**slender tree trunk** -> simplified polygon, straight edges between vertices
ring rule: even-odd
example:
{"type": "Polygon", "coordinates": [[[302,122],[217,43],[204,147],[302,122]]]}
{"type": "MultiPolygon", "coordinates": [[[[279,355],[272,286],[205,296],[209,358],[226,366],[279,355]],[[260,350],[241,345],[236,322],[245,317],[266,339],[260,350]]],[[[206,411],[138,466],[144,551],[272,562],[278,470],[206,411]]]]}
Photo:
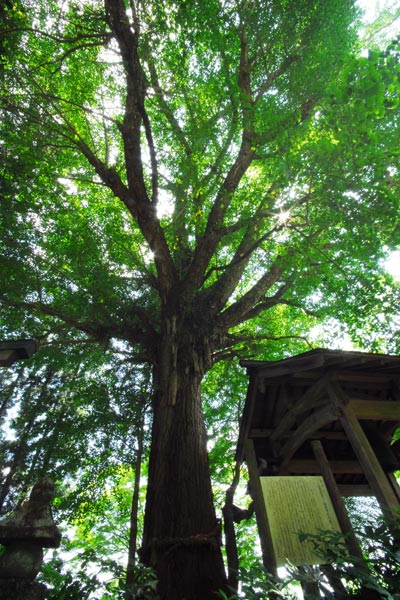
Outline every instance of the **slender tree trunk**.
{"type": "Polygon", "coordinates": [[[225,547],[227,559],[228,575],[228,583],[229,589],[236,594],[238,590],[238,579],[239,561],[233,513],[233,503],[234,495],[238,485],[240,476],[240,464],[236,462],[234,476],[231,486],[226,491],[225,500],[225,504],[223,508],[225,543],[225,547]]]}
{"type": "Polygon", "coordinates": [[[137,433],[137,449],[135,463],[135,478],[130,517],[130,524],[129,541],[126,579],[127,589],[134,582],[135,576],[135,570],[137,546],[138,522],[138,513],[140,489],[141,466],[142,462],[144,446],[144,421],[145,409],[143,408],[140,415],[140,420],[137,433]]]}
{"type": "Polygon", "coordinates": [[[170,335],[166,336],[160,352],[160,363],[155,370],[155,395],[154,412],[142,554],[143,562],[154,567],[159,581],[159,592],[162,600],[210,600],[215,591],[224,587],[226,582],[220,545],[220,523],[216,520],[211,487],[207,448],[207,440],[201,402],[200,387],[206,361],[191,342],[179,346],[173,327],[168,330],[170,335]]]}

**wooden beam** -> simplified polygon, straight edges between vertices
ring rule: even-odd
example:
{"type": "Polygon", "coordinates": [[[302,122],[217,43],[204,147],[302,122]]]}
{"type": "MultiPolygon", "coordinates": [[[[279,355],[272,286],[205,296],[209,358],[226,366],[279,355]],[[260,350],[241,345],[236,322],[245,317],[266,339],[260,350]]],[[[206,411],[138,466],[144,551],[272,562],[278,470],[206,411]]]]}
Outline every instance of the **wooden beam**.
{"type": "Polygon", "coordinates": [[[248,439],[244,443],[245,456],[250,478],[255,509],[257,523],[260,539],[264,566],[268,572],[276,576],[277,574],[277,565],[267,513],[260,481],[259,472],[253,441],[248,439]]]}
{"type": "Polygon", "coordinates": [[[333,474],[329,463],[320,440],[313,440],[311,443],[312,450],[319,465],[333,506],[335,510],[342,531],[346,536],[346,542],[352,555],[362,559],[362,553],[353,529],[333,474]]]}
{"type": "Polygon", "coordinates": [[[349,497],[370,496],[374,496],[374,493],[369,485],[349,484],[338,484],[339,491],[343,497],[349,497]]]}
{"type": "Polygon", "coordinates": [[[349,405],[357,418],[365,420],[378,420],[400,421],[400,402],[395,401],[367,400],[351,399],[349,405]]]}
{"type": "Polygon", "coordinates": [[[360,383],[361,387],[373,389],[382,390],[385,385],[389,384],[393,376],[390,374],[378,373],[374,373],[371,368],[371,372],[360,372],[348,371],[336,372],[335,376],[339,382],[360,383]]]}
{"type": "Polygon", "coordinates": [[[240,425],[239,435],[235,457],[236,462],[241,464],[243,461],[245,450],[245,446],[251,424],[256,401],[257,391],[259,383],[259,379],[257,375],[255,375],[250,377],[250,378],[244,410],[240,425]]]}
{"type": "Polygon", "coordinates": [[[281,377],[287,375],[298,374],[298,372],[321,368],[324,364],[324,358],[322,353],[311,356],[304,356],[288,358],[281,361],[272,361],[261,366],[257,367],[257,373],[262,377],[266,378],[281,377]]]}
{"type": "Polygon", "coordinates": [[[390,390],[390,394],[393,398],[395,401],[400,402],[400,389],[398,380],[396,381],[392,381],[391,387],[390,390]]]}
{"type": "MultiPolygon", "coordinates": [[[[318,439],[343,440],[347,440],[346,434],[342,431],[334,431],[320,430],[310,435],[310,438],[318,439]]],[[[269,428],[251,428],[248,434],[250,438],[269,438],[275,429],[269,428]]],[[[286,439],[292,435],[293,431],[287,431],[282,434],[282,439],[286,439]]]]}
{"type": "MultiPolygon", "coordinates": [[[[286,465],[286,469],[289,473],[298,474],[302,473],[305,474],[317,474],[321,473],[320,466],[316,460],[310,459],[293,459],[286,465]]],[[[330,463],[330,467],[333,473],[340,474],[362,474],[364,473],[362,468],[358,461],[352,460],[332,460],[330,463]]]]}
{"type": "Polygon", "coordinates": [[[267,386],[266,394],[268,398],[272,390],[275,390],[274,399],[272,408],[269,412],[268,419],[266,419],[266,422],[274,422],[281,419],[283,415],[287,412],[289,407],[291,406],[292,394],[288,392],[288,386],[286,380],[277,384],[267,386]]]}
{"type": "Polygon", "coordinates": [[[368,386],[361,390],[360,388],[354,390],[353,387],[349,388],[341,383],[342,388],[349,400],[379,401],[385,401],[391,399],[389,396],[390,392],[389,388],[383,388],[381,387],[377,390],[371,390],[368,386]]]}
{"type": "Polygon", "coordinates": [[[17,354],[16,350],[10,349],[2,349],[4,350],[0,350],[0,366],[4,367],[8,367],[12,365],[18,358],[18,354],[17,354]]]}
{"type": "Polygon", "coordinates": [[[328,386],[332,399],[341,409],[342,415],[340,420],[359,462],[362,466],[367,479],[384,513],[389,514],[397,514],[397,509],[399,506],[399,502],[384,471],[381,466],[359,422],[340,387],[336,382],[332,381],[328,386]]]}
{"type": "Polygon", "coordinates": [[[295,401],[292,407],[285,414],[271,435],[271,441],[273,442],[279,439],[285,431],[290,430],[296,421],[296,417],[308,410],[312,409],[320,398],[321,394],[325,391],[327,378],[325,377],[321,377],[311,386],[304,393],[299,399],[295,401]]]}
{"type": "MultiPolygon", "coordinates": [[[[378,391],[387,388],[390,386],[394,374],[386,373],[387,374],[370,372],[338,371],[333,367],[327,367],[326,372],[332,373],[337,380],[344,383],[360,385],[359,387],[378,391]]],[[[290,380],[290,385],[303,385],[317,380],[321,375],[321,373],[317,371],[310,371],[308,372],[294,372],[290,380]]]]}
{"type": "Polygon", "coordinates": [[[394,474],[395,473],[388,473],[388,477],[394,491],[400,503],[400,487],[397,479],[394,474]]]}
{"type": "Polygon", "coordinates": [[[35,341],[31,339],[0,341],[0,367],[8,367],[18,360],[30,358],[37,350],[37,345],[35,341]]]}
{"type": "Polygon", "coordinates": [[[335,410],[329,403],[319,409],[312,412],[308,418],[304,420],[301,424],[292,434],[282,449],[279,457],[281,468],[285,467],[299,447],[313,434],[321,428],[338,418],[337,412],[335,410]]]}

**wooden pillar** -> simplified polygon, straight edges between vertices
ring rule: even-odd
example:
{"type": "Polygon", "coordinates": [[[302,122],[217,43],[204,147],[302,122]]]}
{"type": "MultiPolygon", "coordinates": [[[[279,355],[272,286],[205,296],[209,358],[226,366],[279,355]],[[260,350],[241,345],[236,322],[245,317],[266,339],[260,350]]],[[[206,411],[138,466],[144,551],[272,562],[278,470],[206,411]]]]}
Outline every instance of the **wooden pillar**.
{"type": "Polygon", "coordinates": [[[331,381],[327,386],[327,390],[332,400],[341,413],[340,421],[366,477],[379,503],[384,514],[391,515],[397,515],[397,510],[400,505],[399,501],[369,441],[359,422],[349,401],[339,384],[335,381],[331,381]]]}
{"type": "Polygon", "coordinates": [[[379,503],[384,514],[391,515],[398,515],[397,509],[400,505],[399,501],[386,474],[382,468],[357,418],[349,405],[346,404],[342,406],[342,413],[341,422],[343,427],[373,491],[379,503]]]}
{"type": "Polygon", "coordinates": [[[342,531],[346,536],[346,541],[351,554],[356,557],[362,559],[362,553],[356,537],[353,530],[347,511],[340,493],[321,442],[318,440],[313,440],[311,444],[315,457],[318,463],[339,522],[342,531]]]}
{"type": "Polygon", "coordinates": [[[267,572],[277,576],[277,566],[275,554],[272,541],[272,537],[260,481],[259,472],[256,455],[254,449],[254,444],[252,439],[245,440],[245,457],[249,472],[250,480],[255,508],[256,517],[262,550],[263,562],[267,572]]]}
{"type": "Polygon", "coordinates": [[[390,472],[392,473],[388,473],[388,478],[392,486],[393,490],[396,495],[396,496],[400,503],[400,487],[397,479],[394,474],[394,473],[390,472]]]}

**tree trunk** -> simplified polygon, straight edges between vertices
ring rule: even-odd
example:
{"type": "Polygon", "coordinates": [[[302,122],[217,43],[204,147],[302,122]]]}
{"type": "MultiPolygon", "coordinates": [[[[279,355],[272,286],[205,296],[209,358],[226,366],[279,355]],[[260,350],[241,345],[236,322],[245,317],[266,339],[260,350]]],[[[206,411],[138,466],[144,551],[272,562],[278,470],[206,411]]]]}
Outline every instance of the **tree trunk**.
{"type": "Polygon", "coordinates": [[[236,534],[234,525],[233,506],[234,495],[238,485],[240,476],[240,464],[236,462],[234,476],[231,486],[226,491],[225,500],[225,504],[222,510],[224,519],[225,546],[227,562],[228,578],[228,585],[230,590],[237,594],[238,590],[238,581],[239,561],[236,534]]]}
{"type": "Polygon", "coordinates": [[[137,447],[135,463],[135,478],[130,517],[130,526],[128,552],[127,570],[126,575],[126,583],[129,594],[129,587],[134,583],[135,579],[136,554],[137,550],[138,520],[138,513],[140,490],[141,467],[142,463],[144,447],[144,425],[145,409],[141,408],[140,418],[137,430],[137,447]]]}
{"type": "Polygon", "coordinates": [[[160,361],[154,370],[155,390],[154,412],[142,554],[142,562],[155,568],[159,583],[159,592],[162,600],[210,600],[213,592],[224,587],[226,582],[220,545],[221,531],[214,511],[207,450],[207,440],[201,402],[200,387],[206,364],[204,353],[200,353],[193,342],[179,347],[173,326],[165,338],[160,351],[160,361]]]}

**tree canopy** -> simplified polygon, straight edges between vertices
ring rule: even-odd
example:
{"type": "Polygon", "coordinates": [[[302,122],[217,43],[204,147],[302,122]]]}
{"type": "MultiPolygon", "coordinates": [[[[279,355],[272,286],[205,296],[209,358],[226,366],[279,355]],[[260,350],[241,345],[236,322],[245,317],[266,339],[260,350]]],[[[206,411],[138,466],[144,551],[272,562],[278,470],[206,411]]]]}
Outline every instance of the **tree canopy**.
{"type": "MultiPolygon", "coordinates": [[[[400,286],[384,271],[384,258],[399,245],[399,40],[361,54],[355,2],[211,0],[187,2],[86,1],[10,0],[2,6],[1,80],[1,330],[3,338],[32,337],[41,345],[32,370],[5,381],[20,414],[14,426],[26,436],[26,446],[5,442],[10,470],[2,486],[7,507],[33,478],[43,472],[58,473],[58,480],[80,478],[80,489],[90,488],[90,478],[107,464],[138,466],[140,430],[152,439],[141,559],[156,570],[161,598],[206,598],[225,581],[211,490],[206,430],[199,389],[207,371],[226,377],[225,361],[241,357],[276,358],[306,349],[309,329],[330,319],[344,326],[359,348],[397,352],[399,343],[396,319],[400,286]],[[79,448],[75,459],[58,455],[64,444],[79,448]],[[98,451],[89,445],[92,434],[98,451]]],[[[208,429],[228,410],[217,386],[208,378],[211,405],[205,408],[208,429]]]]}

